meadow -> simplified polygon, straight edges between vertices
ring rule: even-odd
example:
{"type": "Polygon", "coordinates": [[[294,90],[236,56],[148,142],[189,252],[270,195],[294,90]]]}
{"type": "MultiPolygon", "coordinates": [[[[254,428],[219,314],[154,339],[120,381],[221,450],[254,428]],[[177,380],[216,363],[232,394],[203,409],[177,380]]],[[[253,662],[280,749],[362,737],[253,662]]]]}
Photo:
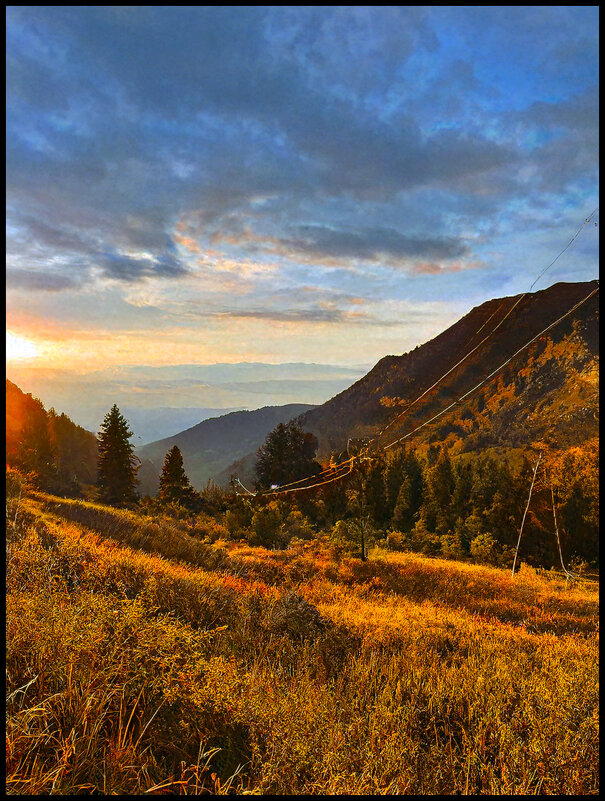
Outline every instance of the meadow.
{"type": "Polygon", "coordinates": [[[567,581],[559,574],[523,566],[513,580],[508,570],[373,548],[367,561],[340,555],[321,539],[274,551],[211,537],[181,521],[153,517],[32,491],[13,476],[7,487],[7,790],[9,794],[123,794],[597,794],[598,786],[598,584],[589,580],[567,581]]]}

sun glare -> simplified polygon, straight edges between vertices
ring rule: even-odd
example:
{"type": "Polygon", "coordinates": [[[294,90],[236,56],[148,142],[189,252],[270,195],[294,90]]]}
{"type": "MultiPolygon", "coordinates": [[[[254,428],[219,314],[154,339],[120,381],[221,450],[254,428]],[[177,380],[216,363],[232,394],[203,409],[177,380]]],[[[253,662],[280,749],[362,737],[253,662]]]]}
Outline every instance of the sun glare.
{"type": "Polygon", "coordinates": [[[30,358],[34,357],[38,354],[38,350],[34,343],[22,337],[17,336],[7,331],[6,334],[6,361],[12,361],[30,358]]]}

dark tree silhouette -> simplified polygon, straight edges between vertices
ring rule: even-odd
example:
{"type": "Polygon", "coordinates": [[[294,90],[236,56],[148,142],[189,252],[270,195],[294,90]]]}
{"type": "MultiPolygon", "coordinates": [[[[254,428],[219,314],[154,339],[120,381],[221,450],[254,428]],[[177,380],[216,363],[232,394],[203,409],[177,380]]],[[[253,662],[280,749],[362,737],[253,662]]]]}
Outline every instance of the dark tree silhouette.
{"type": "Polygon", "coordinates": [[[285,424],[281,423],[267,435],[265,442],[257,452],[256,472],[258,481],[257,486],[261,489],[266,489],[274,485],[280,486],[321,472],[321,466],[314,458],[318,445],[317,438],[310,432],[305,433],[294,420],[285,424]]]}
{"type": "Polygon", "coordinates": [[[128,441],[133,433],[115,403],[105,417],[98,435],[99,445],[99,454],[97,483],[100,491],[101,499],[110,504],[115,505],[137,501],[136,486],[138,482],[136,477],[139,460],[134,455],[134,446],[128,441]]]}
{"type": "Polygon", "coordinates": [[[198,506],[200,501],[200,496],[193,488],[184,470],[183,459],[180,449],[176,445],[166,454],[162,470],[158,495],[159,500],[165,503],[177,503],[188,508],[192,509],[198,506]]]}
{"type": "Polygon", "coordinates": [[[41,402],[34,398],[31,404],[26,408],[24,424],[18,449],[17,462],[25,471],[30,472],[35,483],[43,489],[51,491],[56,490],[56,470],[55,461],[56,451],[51,439],[47,414],[41,402]]]}

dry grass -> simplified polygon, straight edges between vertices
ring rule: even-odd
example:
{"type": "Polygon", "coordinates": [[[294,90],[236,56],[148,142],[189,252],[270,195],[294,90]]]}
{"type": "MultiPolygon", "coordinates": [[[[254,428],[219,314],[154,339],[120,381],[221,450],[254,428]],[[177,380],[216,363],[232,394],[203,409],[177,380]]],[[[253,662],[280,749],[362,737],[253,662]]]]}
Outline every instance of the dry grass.
{"type": "Polygon", "coordinates": [[[313,546],[279,553],[235,545],[226,552],[201,543],[181,526],[89,504],[76,504],[40,494],[10,501],[7,546],[7,789],[10,794],[152,793],[359,794],[596,794],[598,790],[598,598],[596,585],[567,583],[525,568],[513,581],[506,571],[404,554],[370,553],[370,560],[339,559],[313,546]]]}

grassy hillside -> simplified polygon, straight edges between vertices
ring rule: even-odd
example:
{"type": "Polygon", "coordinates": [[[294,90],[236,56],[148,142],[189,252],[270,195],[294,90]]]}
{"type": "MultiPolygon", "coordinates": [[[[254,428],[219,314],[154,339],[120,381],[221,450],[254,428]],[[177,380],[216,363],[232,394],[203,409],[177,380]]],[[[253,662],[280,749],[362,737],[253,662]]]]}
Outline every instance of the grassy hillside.
{"type": "Polygon", "coordinates": [[[275,552],[240,544],[221,547],[215,520],[202,518],[190,525],[24,490],[12,476],[7,506],[7,787],[10,794],[140,793],[367,794],[594,794],[598,792],[598,587],[586,581],[568,584],[554,573],[539,573],[525,566],[513,581],[507,571],[375,549],[365,564],[315,543],[275,552]]]}

